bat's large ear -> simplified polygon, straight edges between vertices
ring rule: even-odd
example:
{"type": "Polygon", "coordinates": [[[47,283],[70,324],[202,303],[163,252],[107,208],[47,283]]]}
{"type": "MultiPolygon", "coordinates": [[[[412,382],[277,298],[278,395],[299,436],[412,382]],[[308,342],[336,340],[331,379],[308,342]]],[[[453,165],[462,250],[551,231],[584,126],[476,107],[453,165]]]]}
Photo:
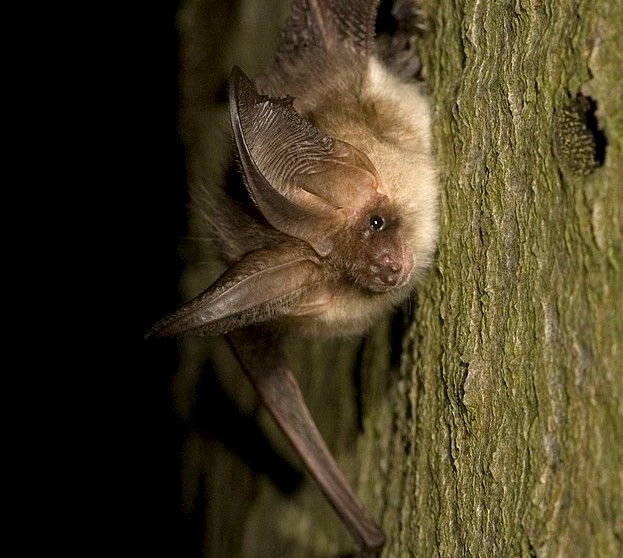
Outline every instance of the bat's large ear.
{"type": "Polygon", "coordinates": [[[246,75],[238,67],[233,68],[230,87],[230,114],[234,136],[247,188],[251,196],[268,222],[280,231],[308,242],[320,256],[326,256],[333,247],[335,234],[349,226],[362,208],[382,197],[382,188],[378,174],[367,156],[350,144],[326,136],[295,111],[292,98],[277,99],[259,95],[246,75]]]}
{"type": "Polygon", "coordinates": [[[250,253],[220,276],[209,288],[152,327],[145,337],[165,337],[177,335],[219,335],[243,326],[267,321],[287,314],[292,306],[307,292],[322,281],[323,274],[319,267],[308,257],[309,253],[291,246],[260,250],[250,253]]]}

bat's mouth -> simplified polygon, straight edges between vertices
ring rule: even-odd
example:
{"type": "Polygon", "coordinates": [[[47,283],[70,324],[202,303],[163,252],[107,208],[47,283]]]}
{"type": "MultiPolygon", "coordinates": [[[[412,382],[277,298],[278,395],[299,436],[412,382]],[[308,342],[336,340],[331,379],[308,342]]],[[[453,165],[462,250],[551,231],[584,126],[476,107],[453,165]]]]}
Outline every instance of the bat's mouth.
{"type": "Polygon", "coordinates": [[[401,270],[393,273],[381,272],[374,274],[371,281],[369,282],[368,286],[372,291],[381,293],[399,289],[408,283],[410,274],[401,270]]]}

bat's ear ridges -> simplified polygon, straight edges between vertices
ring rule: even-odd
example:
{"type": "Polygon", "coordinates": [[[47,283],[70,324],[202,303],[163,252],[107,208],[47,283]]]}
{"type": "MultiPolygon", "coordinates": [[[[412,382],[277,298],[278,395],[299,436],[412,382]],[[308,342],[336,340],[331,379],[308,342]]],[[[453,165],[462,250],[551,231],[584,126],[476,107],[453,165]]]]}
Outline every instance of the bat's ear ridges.
{"type": "Polygon", "coordinates": [[[296,112],[292,98],[276,98],[260,95],[251,81],[239,67],[233,67],[229,94],[231,125],[246,186],[251,197],[268,222],[277,230],[306,242],[321,256],[327,256],[333,248],[336,236],[351,227],[362,209],[378,200],[382,187],[376,170],[366,155],[349,143],[328,136],[296,112]]]}
{"type": "Polygon", "coordinates": [[[259,95],[249,79],[240,68],[234,67],[232,71],[229,96],[231,125],[241,167],[249,194],[268,222],[279,231],[305,241],[321,256],[326,256],[333,248],[331,237],[338,225],[332,212],[333,207],[319,197],[307,195],[293,184],[292,179],[297,170],[297,153],[299,161],[305,154],[305,150],[318,152],[316,146],[331,142],[330,138],[325,138],[293,109],[291,98],[277,99],[259,95]]]}

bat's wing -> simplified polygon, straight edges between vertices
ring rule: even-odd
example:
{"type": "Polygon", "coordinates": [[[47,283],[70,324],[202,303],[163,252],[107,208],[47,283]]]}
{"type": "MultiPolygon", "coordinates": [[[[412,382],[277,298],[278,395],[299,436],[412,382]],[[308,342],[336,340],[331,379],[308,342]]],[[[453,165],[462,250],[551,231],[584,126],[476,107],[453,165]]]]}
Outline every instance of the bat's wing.
{"type": "Polygon", "coordinates": [[[340,51],[345,48],[356,54],[369,56],[374,48],[375,20],[379,0],[293,0],[290,14],[283,27],[280,48],[277,55],[277,65],[298,64],[300,60],[332,51],[340,51]]]}
{"type": "Polygon", "coordinates": [[[279,247],[263,249],[252,252],[228,269],[206,290],[154,325],[145,337],[164,337],[178,335],[219,335],[236,328],[273,319],[288,314],[289,310],[311,289],[322,282],[324,275],[305,248],[287,243],[279,247]]]}
{"type": "Polygon", "coordinates": [[[297,452],[327,498],[359,544],[369,550],[376,550],[382,547],[385,541],[385,535],[360,502],[332,457],[323,440],[304,401],[300,388],[290,370],[281,349],[281,343],[272,330],[264,327],[250,327],[234,331],[226,337],[246,373],[252,381],[264,403],[297,452]]]}
{"type": "Polygon", "coordinates": [[[298,114],[293,106],[291,98],[275,98],[259,95],[248,77],[236,66],[232,72],[230,88],[230,114],[234,136],[247,189],[267,221],[279,231],[309,243],[320,256],[326,256],[333,248],[333,236],[352,225],[363,208],[377,203],[382,194],[382,186],[376,170],[366,155],[348,143],[327,136],[298,114]]]}

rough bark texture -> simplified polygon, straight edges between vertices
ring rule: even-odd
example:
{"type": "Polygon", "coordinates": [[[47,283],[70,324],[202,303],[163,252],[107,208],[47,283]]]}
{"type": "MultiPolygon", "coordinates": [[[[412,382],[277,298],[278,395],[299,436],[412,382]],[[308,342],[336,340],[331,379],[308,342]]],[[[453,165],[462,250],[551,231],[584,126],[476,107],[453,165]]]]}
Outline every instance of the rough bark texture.
{"type": "MultiPolygon", "coordinates": [[[[382,323],[364,342],[293,343],[289,354],[311,410],[336,457],[388,534],[383,558],[408,556],[611,557],[623,555],[623,61],[623,5],[607,0],[588,2],[442,2],[419,2],[427,29],[420,38],[424,78],[431,92],[442,193],[442,230],[437,262],[419,292],[407,322],[382,323]]],[[[182,458],[184,502],[206,557],[338,557],[355,550],[351,539],[312,483],[296,473],[297,462],[222,344],[186,342],[176,383],[177,410],[188,427],[182,458]]],[[[227,132],[226,107],[217,93],[235,62],[251,74],[270,59],[287,2],[217,2],[188,0],[179,14],[183,45],[183,129],[188,147],[192,195],[231,146],[210,132],[216,122],[227,132]],[[220,30],[201,35],[201,21],[220,30]]],[[[187,297],[214,279],[215,269],[203,274],[191,266],[185,280],[187,297]]],[[[206,247],[189,244],[188,261],[206,259],[206,247]]],[[[201,236],[196,220],[189,234],[201,236]]]]}

